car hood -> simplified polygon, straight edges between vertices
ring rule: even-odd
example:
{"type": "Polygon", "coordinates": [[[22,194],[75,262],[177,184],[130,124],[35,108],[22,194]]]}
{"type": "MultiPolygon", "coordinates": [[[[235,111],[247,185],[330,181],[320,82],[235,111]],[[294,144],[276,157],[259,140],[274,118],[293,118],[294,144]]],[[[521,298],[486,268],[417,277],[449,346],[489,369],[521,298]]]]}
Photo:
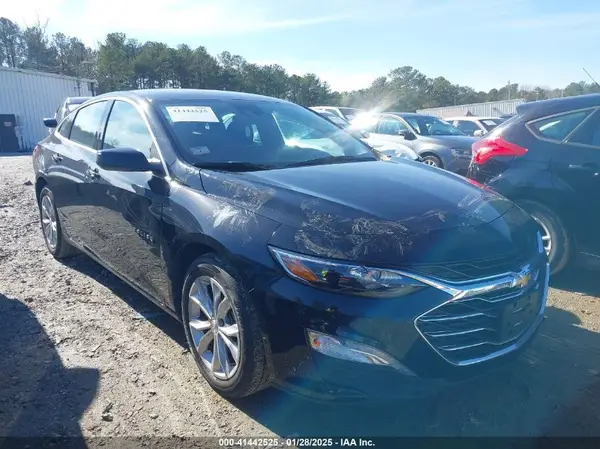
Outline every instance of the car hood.
{"type": "MultiPolygon", "coordinates": [[[[451,252],[461,251],[460,244],[473,246],[473,229],[496,221],[514,207],[512,203],[492,191],[478,187],[458,175],[410,161],[388,162],[375,161],[302,167],[254,172],[237,173],[202,170],[201,174],[204,187],[209,195],[282,224],[277,245],[300,251],[340,258],[350,257],[381,264],[390,257],[406,256],[409,247],[416,248],[413,243],[418,241],[441,242],[440,237],[453,228],[454,237],[443,243],[451,252]],[[396,255],[390,255],[388,249],[394,250],[396,255]]],[[[511,230],[505,226],[493,233],[503,234],[499,248],[506,244],[506,238],[511,239],[511,230]]],[[[476,247],[493,245],[492,239],[477,241],[476,247]]],[[[230,208],[223,208],[224,213],[232,213],[230,208]]],[[[220,222],[219,217],[215,217],[215,223],[220,222]]]]}
{"type": "Polygon", "coordinates": [[[475,137],[467,136],[419,136],[419,140],[424,143],[431,143],[446,146],[451,148],[464,149],[470,149],[472,144],[479,139],[475,137]]]}

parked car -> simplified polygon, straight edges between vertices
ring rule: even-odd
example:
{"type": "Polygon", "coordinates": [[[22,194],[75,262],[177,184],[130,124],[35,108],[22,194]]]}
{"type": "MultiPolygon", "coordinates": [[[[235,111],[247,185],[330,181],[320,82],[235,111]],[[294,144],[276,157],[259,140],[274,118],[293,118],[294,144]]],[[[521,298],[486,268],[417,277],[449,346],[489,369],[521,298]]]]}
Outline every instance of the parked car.
{"type": "Polygon", "coordinates": [[[54,117],[57,121],[59,123],[71,112],[80,105],[88,100],[93,97],[69,97],[58,107],[54,117]]]}
{"type": "Polygon", "coordinates": [[[542,230],[545,247],[549,257],[552,273],[558,273],[572,259],[577,259],[587,265],[600,266],[600,260],[600,149],[600,95],[588,95],[527,103],[517,107],[517,115],[495,129],[483,139],[473,144],[473,159],[468,176],[513,200],[531,214],[542,230]]]}
{"type": "MultiPolygon", "coordinates": [[[[495,369],[523,352],[543,319],[547,289],[547,261],[536,222],[507,199],[464,178],[411,161],[382,162],[367,145],[309,110],[279,99],[232,92],[172,89],[109,93],[94,98],[71,114],[34,150],[33,163],[43,233],[48,250],[58,260],[83,251],[182,322],[189,347],[202,375],[215,390],[227,397],[244,397],[273,384],[319,397],[361,398],[374,395],[417,394],[436,389],[443,380],[465,379],[495,369]],[[298,124],[331,141],[329,146],[302,147],[284,135],[289,123],[298,124]]],[[[45,126],[57,127],[56,120],[48,119],[45,126]]]]}
{"type": "Polygon", "coordinates": [[[324,111],[332,113],[348,121],[353,120],[357,115],[366,112],[360,109],[347,107],[322,106],[310,107],[317,112],[321,112],[324,111]]]}
{"type": "Polygon", "coordinates": [[[466,174],[471,158],[471,145],[478,139],[468,136],[460,130],[447,122],[433,116],[410,113],[389,112],[378,114],[361,114],[352,121],[353,126],[359,127],[370,133],[371,141],[379,143],[387,142],[400,143],[408,146],[417,152],[425,164],[444,169],[460,174],[466,174]]]}
{"type": "Polygon", "coordinates": [[[444,120],[450,123],[462,131],[467,135],[476,137],[480,137],[486,134],[500,124],[507,120],[502,118],[495,117],[460,116],[462,117],[452,117],[444,118],[444,120]]]}
{"type": "Polygon", "coordinates": [[[350,122],[328,111],[315,111],[339,127],[352,133],[377,151],[393,159],[396,158],[407,158],[416,161],[422,161],[421,157],[412,149],[405,145],[399,143],[375,141],[372,139],[370,133],[363,130],[352,127],[350,122]]]}

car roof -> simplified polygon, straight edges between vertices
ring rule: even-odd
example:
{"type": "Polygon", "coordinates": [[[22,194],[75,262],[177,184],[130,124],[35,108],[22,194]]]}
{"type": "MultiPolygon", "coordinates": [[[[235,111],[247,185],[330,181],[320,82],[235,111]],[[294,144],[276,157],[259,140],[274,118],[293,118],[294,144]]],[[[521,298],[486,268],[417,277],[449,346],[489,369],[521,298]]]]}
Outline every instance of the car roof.
{"type": "Polygon", "coordinates": [[[65,101],[65,103],[70,104],[79,104],[84,102],[88,100],[93,97],[86,96],[84,97],[67,97],[65,101]]]}
{"type": "Polygon", "coordinates": [[[99,97],[123,97],[135,100],[145,100],[149,102],[171,100],[171,101],[186,100],[218,99],[229,100],[269,101],[276,102],[285,102],[287,101],[275,98],[256,94],[229,91],[194,89],[148,89],[144,90],[137,90],[110,92],[102,95],[99,97]]]}
{"type": "Polygon", "coordinates": [[[571,110],[582,109],[596,107],[600,106],[600,94],[590,94],[584,95],[544,100],[520,104],[517,108],[518,115],[523,115],[530,118],[540,116],[550,115],[571,110]]]}
{"type": "Polygon", "coordinates": [[[392,115],[397,116],[402,118],[419,117],[432,117],[439,118],[428,114],[411,113],[401,112],[383,112],[378,115],[392,115]]]}
{"type": "Polygon", "coordinates": [[[501,117],[489,116],[453,116],[451,117],[443,118],[443,120],[465,120],[469,121],[488,120],[498,119],[501,117]]]}

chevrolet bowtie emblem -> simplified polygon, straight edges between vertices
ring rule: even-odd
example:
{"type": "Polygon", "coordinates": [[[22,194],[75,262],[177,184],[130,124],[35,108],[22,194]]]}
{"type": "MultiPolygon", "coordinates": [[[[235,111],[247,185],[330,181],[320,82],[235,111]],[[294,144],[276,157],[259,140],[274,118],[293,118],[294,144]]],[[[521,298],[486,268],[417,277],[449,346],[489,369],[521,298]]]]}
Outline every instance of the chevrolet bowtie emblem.
{"type": "Polygon", "coordinates": [[[531,271],[526,271],[528,272],[523,272],[518,274],[514,281],[514,286],[519,288],[523,288],[527,286],[529,283],[532,277],[532,275],[531,271]]]}

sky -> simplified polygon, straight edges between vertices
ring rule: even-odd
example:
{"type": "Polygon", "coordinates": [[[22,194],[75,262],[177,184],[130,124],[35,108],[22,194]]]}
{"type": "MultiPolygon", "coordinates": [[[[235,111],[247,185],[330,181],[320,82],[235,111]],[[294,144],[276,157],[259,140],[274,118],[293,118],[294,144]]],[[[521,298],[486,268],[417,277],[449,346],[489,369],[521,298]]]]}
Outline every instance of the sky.
{"type": "Polygon", "coordinates": [[[582,67],[600,81],[600,59],[597,55],[597,43],[600,38],[600,0],[233,0],[7,0],[0,2],[0,17],[7,17],[23,26],[48,21],[48,31],[76,36],[94,48],[110,32],[119,31],[141,41],[156,40],[175,46],[183,42],[192,47],[201,45],[214,55],[225,50],[258,64],[280,64],[293,74],[315,73],[337,90],[351,90],[368,87],[375,78],[387,75],[393,68],[410,65],[430,77],[443,76],[452,82],[486,91],[516,82],[526,86],[563,87],[572,81],[589,80],[582,67]]]}

